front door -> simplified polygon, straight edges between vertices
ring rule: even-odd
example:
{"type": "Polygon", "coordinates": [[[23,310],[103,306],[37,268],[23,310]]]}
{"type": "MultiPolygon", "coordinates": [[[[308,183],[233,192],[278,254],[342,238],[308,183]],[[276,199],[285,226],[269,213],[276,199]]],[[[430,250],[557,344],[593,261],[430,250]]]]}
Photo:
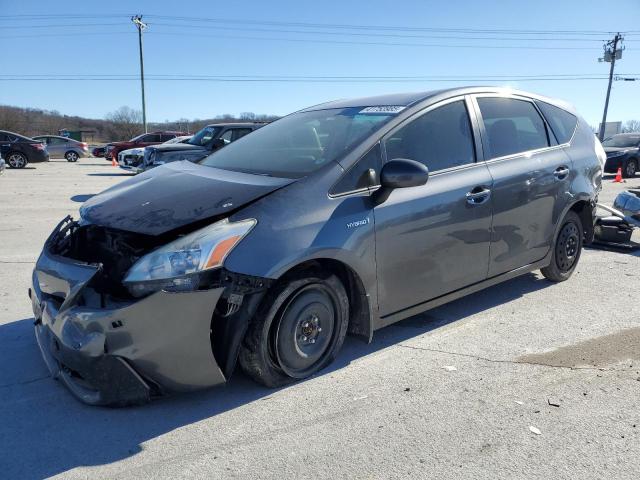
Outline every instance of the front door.
{"type": "Polygon", "coordinates": [[[555,140],[533,102],[525,98],[513,97],[477,96],[477,100],[483,129],[483,144],[488,167],[494,181],[493,190],[493,218],[491,256],[489,272],[490,277],[533,263],[545,257],[551,247],[556,226],[563,209],[568,200],[568,183],[571,176],[571,161],[561,146],[554,145],[555,140]]]}
{"type": "Polygon", "coordinates": [[[488,267],[490,242],[492,180],[485,163],[476,161],[474,136],[465,99],[459,98],[431,107],[390,133],[384,140],[386,159],[407,158],[423,163],[430,169],[430,178],[424,186],[395,189],[385,201],[374,209],[376,234],[376,256],[380,315],[384,317],[486,279],[488,267]]]}

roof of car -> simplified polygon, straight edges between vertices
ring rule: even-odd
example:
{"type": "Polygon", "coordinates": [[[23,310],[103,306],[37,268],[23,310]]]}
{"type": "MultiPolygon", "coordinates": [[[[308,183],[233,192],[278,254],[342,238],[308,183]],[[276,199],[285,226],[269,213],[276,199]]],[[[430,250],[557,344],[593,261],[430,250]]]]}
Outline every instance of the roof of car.
{"type": "Polygon", "coordinates": [[[408,93],[400,93],[350,99],[335,100],[303,109],[302,112],[307,111],[320,110],[338,108],[360,107],[375,106],[393,106],[408,107],[414,105],[430,98],[438,96],[449,97],[460,95],[479,93],[514,94],[542,100],[559,105],[570,110],[574,110],[571,106],[563,102],[527,92],[516,90],[506,87],[484,86],[472,86],[408,93]]]}

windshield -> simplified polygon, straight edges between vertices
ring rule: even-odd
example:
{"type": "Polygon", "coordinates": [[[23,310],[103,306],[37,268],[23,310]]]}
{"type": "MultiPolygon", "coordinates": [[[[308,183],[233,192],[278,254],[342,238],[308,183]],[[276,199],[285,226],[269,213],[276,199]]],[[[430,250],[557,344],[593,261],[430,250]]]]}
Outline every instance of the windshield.
{"type": "Polygon", "coordinates": [[[142,138],[142,137],[146,135],[146,134],[142,133],[144,134],[137,135],[139,136],[134,137],[130,140],[128,141],[130,142],[134,142],[142,138]]]}
{"type": "Polygon", "coordinates": [[[640,135],[632,135],[634,136],[626,135],[616,135],[608,139],[603,142],[603,146],[608,147],[633,147],[637,146],[640,142],[640,135]]]}
{"type": "Polygon", "coordinates": [[[287,178],[299,178],[307,175],[327,164],[341,158],[400,111],[401,107],[351,107],[340,109],[332,109],[295,113],[263,127],[201,160],[200,164],[222,169],[287,178]]]}
{"type": "Polygon", "coordinates": [[[203,146],[210,142],[220,130],[220,127],[211,126],[207,126],[202,129],[194,135],[186,143],[199,146],[203,146]]]}

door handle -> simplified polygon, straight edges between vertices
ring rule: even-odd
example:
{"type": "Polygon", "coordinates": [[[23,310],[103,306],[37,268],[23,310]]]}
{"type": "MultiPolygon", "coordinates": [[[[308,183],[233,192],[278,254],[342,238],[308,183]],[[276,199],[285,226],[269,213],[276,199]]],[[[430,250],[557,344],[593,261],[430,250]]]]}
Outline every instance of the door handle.
{"type": "Polygon", "coordinates": [[[491,190],[487,188],[483,187],[476,187],[471,191],[466,194],[466,200],[468,204],[473,205],[479,205],[484,203],[490,198],[491,190]]]}
{"type": "Polygon", "coordinates": [[[554,171],[554,175],[557,180],[564,180],[569,175],[570,171],[568,167],[564,166],[560,166],[554,171]]]}

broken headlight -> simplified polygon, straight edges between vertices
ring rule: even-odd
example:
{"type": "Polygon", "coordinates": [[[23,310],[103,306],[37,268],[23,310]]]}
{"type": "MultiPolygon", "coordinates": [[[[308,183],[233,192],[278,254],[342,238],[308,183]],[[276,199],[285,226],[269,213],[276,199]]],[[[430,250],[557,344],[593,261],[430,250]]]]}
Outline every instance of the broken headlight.
{"type": "Polygon", "coordinates": [[[234,222],[225,219],[179,238],[162,247],[155,250],[140,258],[130,269],[124,279],[124,283],[133,296],[139,297],[158,290],[177,291],[188,291],[197,289],[200,281],[201,272],[221,267],[227,255],[258,222],[254,219],[250,219],[234,222]]]}

